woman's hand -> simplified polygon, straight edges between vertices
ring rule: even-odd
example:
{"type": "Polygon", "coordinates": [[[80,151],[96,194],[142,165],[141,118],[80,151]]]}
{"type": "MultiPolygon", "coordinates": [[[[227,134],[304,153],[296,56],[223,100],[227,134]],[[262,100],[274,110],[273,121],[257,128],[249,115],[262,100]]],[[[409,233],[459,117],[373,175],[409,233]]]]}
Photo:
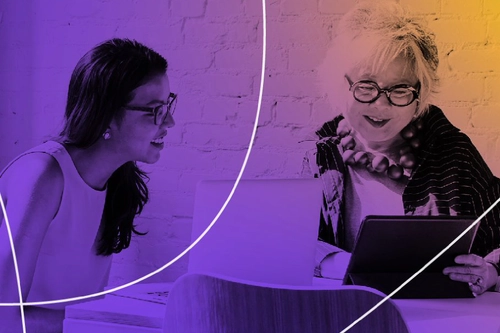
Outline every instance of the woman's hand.
{"type": "Polygon", "coordinates": [[[321,276],[325,278],[336,279],[343,279],[346,272],[347,268],[351,255],[350,253],[341,251],[343,252],[338,252],[328,256],[322,261],[320,266],[321,270],[321,276]]]}
{"type": "Polygon", "coordinates": [[[455,258],[455,262],[461,266],[446,267],[443,271],[444,274],[449,276],[452,280],[464,282],[468,283],[471,290],[475,295],[480,295],[497,284],[498,274],[496,268],[490,263],[486,261],[481,257],[473,254],[468,254],[466,255],[460,255],[455,258]]]}

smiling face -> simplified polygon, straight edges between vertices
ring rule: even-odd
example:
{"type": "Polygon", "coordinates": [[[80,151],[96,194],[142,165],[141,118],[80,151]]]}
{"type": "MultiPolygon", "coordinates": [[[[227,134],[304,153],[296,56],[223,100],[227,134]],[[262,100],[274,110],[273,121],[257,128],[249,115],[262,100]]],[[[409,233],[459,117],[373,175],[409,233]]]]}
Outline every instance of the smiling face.
{"type": "MultiPolygon", "coordinates": [[[[400,107],[389,104],[386,94],[382,93],[377,100],[370,103],[362,103],[355,100],[346,80],[346,86],[347,94],[346,99],[347,109],[344,115],[352,127],[362,138],[368,145],[384,145],[388,147],[396,142],[400,140],[400,132],[405,126],[409,124],[416,112],[417,108],[417,102],[415,101],[408,106],[400,107]]],[[[416,77],[410,70],[406,60],[402,57],[398,57],[388,64],[383,72],[377,73],[369,73],[365,71],[359,71],[353,70],[347,73],[347,76],[354,82],[361,80],[369,80],[377,83],[382,90],[400,84],[406,84],[415,87],[418,81],[416,77]]]]}
{"type": "MultiPolygon", "coordinates": [[[[163,139],[167,134],[167,129],[175,125],[172,115],[168,115],[163,123],[155,125],[154,120],[154,114],[149,112],[135,111],[124,109],[122,119],[114,119],[110,125],[110,132],[112,136],[113,146],[114,151],[124,156],[127,161],[137,161],[151,164],[157,162],[160,157],[160,152],[163,148],[163,139]]],[[[159,74],[154,76],[142,85],[135,89],[132,93],[133,98],[128,104],[129,106],[142,107],[152,107],[167,103],[170,92],[169,80],[166,74],[159,74]]]]}

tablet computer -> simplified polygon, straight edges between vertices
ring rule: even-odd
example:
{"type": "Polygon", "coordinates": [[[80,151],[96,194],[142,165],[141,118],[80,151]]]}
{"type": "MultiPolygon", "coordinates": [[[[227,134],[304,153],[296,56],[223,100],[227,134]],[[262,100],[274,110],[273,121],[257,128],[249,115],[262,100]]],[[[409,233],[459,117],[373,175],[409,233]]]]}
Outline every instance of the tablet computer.
{"type": "MultiPolygon", "coordinates": [[[[351,284],[372,287],[386,294],[390,294],[415,273],[425,265],[469,227],[474,223],[476,217],[450,216],[367,216],[362,223],[351,256],[343,283],[347,285],[351,284]]],[[[456,265],[453,260],[458,254],[469,254],[479,223],[472,228],[442,255],[391,298],[467,298],[474,297],[466,283],[454,281],[442,273],[445,267],[456,265]]]]}

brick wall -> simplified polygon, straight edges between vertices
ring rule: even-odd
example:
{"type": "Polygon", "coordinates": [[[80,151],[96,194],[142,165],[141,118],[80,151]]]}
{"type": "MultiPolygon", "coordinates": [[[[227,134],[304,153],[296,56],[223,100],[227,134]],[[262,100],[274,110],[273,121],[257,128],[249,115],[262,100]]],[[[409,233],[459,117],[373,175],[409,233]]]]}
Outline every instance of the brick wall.
{"type": "MultiPolygon", "coordinates": [[[[149,231],[147,236],[134,238],[130,249],[115,257],[111,280],[112,284],[127,282],[163,265],[188,245],[196,181],[205,178],[226,178],[236,176],[241,166],[254,121],[259,90],[262,43],[262,13],[260,0],[153,0],[149,1],[119,0],[29,1],[6,0],[0,3],[0,39],[2,47],[0,61],[0,168],[20,152],[38,143],[57,128],[63,111],[68,80],[72,69],[81,55],[98,42],[114,36],[134,38],[156,49],[170,61],[169,73],[172,90],[179,93],[175,127],[169,131],[168,142],[159,163],[145,167],[151,174],[151,202],[137,221],[139,230],[149,231]]],[[[269,0],[267,4],[268,44],[264,96],[256,141],[246,173],[247,177],[300,177],[302,156],[309,145],[297,143],[309,136],[314,129],[332,116],[332,109],[318,83],[315,69],[322,61],[340,16],[352,6],[353,0],[269,0]]],[[[437,36],[440,51],[442,88],[437,102],[453,122],[470,136],[496,175],[500,175],[500,118],[498,110],[500,105],[500,6],[497,0],[422,0],[418,1],[400,0],[416,12],[426,17],[437,36]]],[[[151,280],[173,280],[185,271],[187,262],[186,257],[151,280]]]]}

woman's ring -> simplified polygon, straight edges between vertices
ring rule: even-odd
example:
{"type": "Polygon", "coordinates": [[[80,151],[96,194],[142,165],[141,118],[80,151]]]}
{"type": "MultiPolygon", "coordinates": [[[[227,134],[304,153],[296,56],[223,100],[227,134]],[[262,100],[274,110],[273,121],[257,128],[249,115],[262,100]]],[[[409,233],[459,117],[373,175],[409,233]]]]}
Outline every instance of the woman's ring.
{"type": "Polygon", "coordinates": [[[483,279],[481,277],[477,277],[476,281],[474,282],[474,286],[475,285],[479,286],[482,285],[483,279]]]}

